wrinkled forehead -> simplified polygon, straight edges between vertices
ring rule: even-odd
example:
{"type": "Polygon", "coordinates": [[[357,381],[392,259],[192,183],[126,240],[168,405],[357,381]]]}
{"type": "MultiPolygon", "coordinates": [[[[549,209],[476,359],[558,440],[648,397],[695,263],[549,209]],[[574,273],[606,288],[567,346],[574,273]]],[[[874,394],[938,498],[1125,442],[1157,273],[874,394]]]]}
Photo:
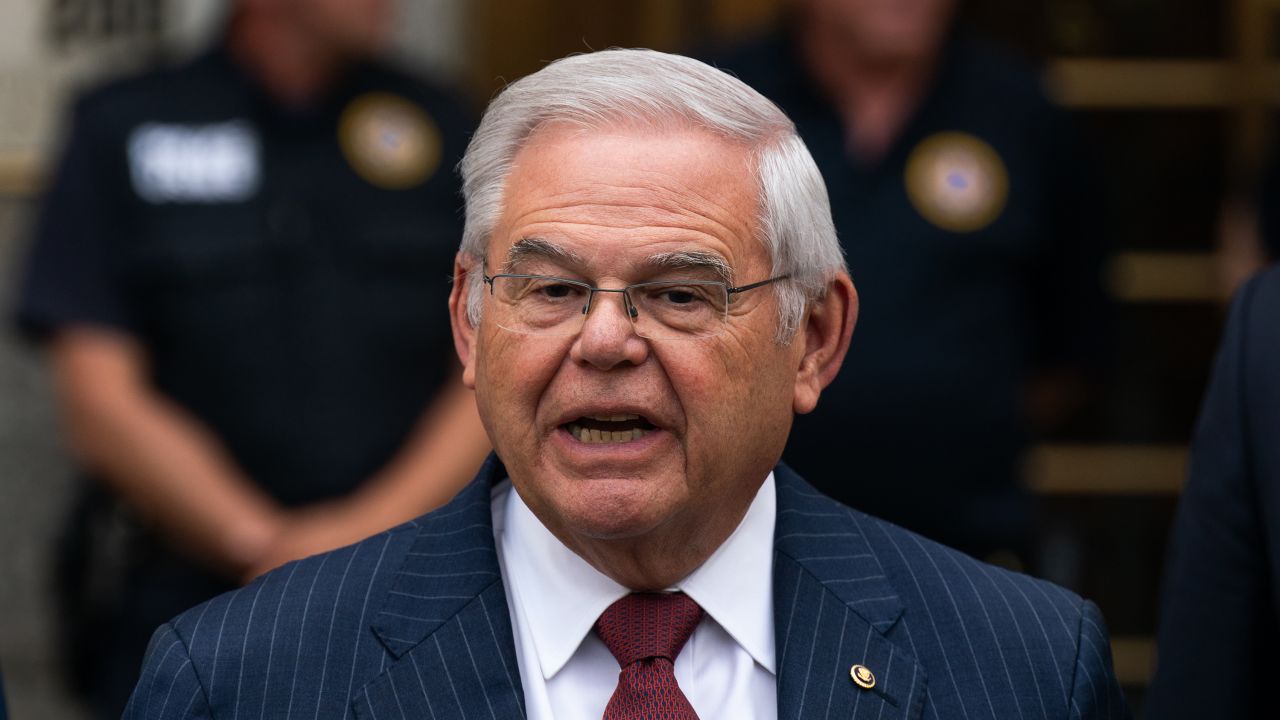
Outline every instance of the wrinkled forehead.
{"type": "Polygon", "coordinates": [[[508,268],[530,259],[580,265],[611,259],[662,259],[649,265],[708,268],[707,257],[718,257],[722,265],[737,266],[765,248],[760,241],[760,192],[753,151],[745,144],[687,124],[661,128],[643,124],[612,124],[603,128],[561,122],[538,129],[515,156],[505,184],[502,214],[490,238],[487,256],[508,268]]]}

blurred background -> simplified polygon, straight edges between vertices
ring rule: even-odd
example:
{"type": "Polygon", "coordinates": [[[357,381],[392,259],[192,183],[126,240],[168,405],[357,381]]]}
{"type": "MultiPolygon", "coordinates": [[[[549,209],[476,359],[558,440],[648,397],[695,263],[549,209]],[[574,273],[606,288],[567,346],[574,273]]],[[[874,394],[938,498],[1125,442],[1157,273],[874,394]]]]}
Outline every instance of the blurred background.
{"type": "MultiPolygon", "coordinates": [[[[1167,532],[1184,476],[1186,449],[1221,327],[1225,300],[1238,282],[1263,264],[1254,196],[1271,146],[1273,108],[1280,97],[1280,67],[1275,58],[1280,32],[1280,3],[1264,0],[961,0],[960,22],[1038,70],[1052,99],[1068,110],[1093,158],[1109,244],[1101,281],[1114,307],[1102,370],[1070,412],[1039,430],[1021,465],[1021,481],[1038,506],[1029,569],[1099,602],[1110,626],[1117,671],[1139,712],[1151,669],[1158,591],[1167,532]]],[[[0,298],[13,298],[36,206],[59,141],[65,102],[91,82],[197,51],[217,35],[226,9],[220,0],[8,0],[0,4],[0,298]]],[[[501,85],[570,52],[624,45],[703,53],[767,33],[777,22],[782,0],[633,0],[621,4],[575,0],[405,0],[399,3],[393,52],[406,63],[463,90],[476,112],[501,85]]],[[[49,595],[53,548],[73,493],[75,477],[55,414],[49,374],[38,351],[10,333],[0,335],[0,588],[0,661],[14,718],[86,718],[59,678],[49,595]]]]}

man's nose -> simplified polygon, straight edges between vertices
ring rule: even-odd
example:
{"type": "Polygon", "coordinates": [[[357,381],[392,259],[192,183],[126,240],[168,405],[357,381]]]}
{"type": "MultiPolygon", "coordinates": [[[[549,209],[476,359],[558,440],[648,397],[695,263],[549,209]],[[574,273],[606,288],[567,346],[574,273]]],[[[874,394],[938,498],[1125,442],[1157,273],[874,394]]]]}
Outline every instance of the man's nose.
{"type": "Polygon", "coordinates": [[[604,371],[622,364],[638,365],[646,361],[649,351],[648,343],[637,334],[628,313],[628,305],[622,292],[597,292],[592,299],[584,324],[571,349],[571,358],[576,362],[586,363],[604,371]]]}

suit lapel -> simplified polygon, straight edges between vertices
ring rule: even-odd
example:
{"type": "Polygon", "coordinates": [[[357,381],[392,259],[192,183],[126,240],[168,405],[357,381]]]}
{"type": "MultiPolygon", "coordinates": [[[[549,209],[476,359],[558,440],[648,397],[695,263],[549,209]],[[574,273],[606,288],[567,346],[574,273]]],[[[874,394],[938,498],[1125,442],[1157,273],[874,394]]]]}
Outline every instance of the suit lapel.
{"type": "Polygon", "coordinates": [[[395,660],[356,696],[352,706],[358,718],[505,718],[524,717],[525,712],[509,612],[494,543],[490,499],[493,484],[505,477],[505,470],[492,454],[475,480],[446,507],[419,520],[419,533],[398,572],[371,629],[395,660]]]}
{"type": "Polygon", "coordinates": [[[818,717],[890,720],[918,718],[922,710],[926,688],[924,670],[907,650],[888,637],[903,613],[903,604],[890,584],[861,531],[856,514],[820,494],[783,465],[775,471],[778,495],[778,515],[775,530],[774,583],[779,719],[818,717]],[[861,687],[850,675],[853,665],[863,665],[875,679],[870,688],[861,687]]]}
{"type": "MultiPolygon", "coordinates": [[[[779,719],[824,717],[860,720],[915,720],[922,711],[926,684],[924,671],[909,652],[889,637],[904,609],[862,534],[856,514],[821,495],[783,465],[775,473],[778,495],[774,566],[775,624],[777,634],[779,719]],[[869,690],[854,683],[849,671],[854,664],[864,665],[876,678],[869,690]]],[[[403,561],[372,630],[395,660],[354,698],[352,707],[357,718],[525,717],[525,709],[507,603],[494,544],[489,496],[493,484],[506,475],[500,463],[491,455],[476,480],[446,507],[420,520],[418,537],[403,561]]]]}

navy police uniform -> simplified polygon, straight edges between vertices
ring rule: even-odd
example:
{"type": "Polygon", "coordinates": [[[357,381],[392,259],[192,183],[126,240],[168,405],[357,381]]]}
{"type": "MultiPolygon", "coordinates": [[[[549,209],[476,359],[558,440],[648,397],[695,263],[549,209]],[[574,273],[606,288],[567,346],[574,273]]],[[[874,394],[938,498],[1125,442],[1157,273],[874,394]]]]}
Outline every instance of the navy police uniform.
{"type": "Polygon", "coordinates": [[[1027,441],[1023,396],[1031,373],[1040,368],[1095,366],[1105,305],[1099,279],[1105,246],[1098,228],[1098,205],[1064,114],[1049,103],[1033,75],[1014,60],[959,32],[946,45],[927,96],[881,161],[865,161],[849,149],[842,117],[807,76],[792,40],[780,36],[740,49],[716,62],[771,98],[790,116],[816,160],[829,190],[834,220],[862,304],[859,321],[846,363],[813,414],[798,417],[784,457],[788,464],[836,499],[973,553],[1024,549],[1029,523],[1029,500],[1018,488],[1019,462],[1027,441]]]}
{"type": "MultiPolygon", "coordinates": [[[[447,302],[453,259],[461,233],[461,202],[452,168],[464,149],[469,122],[460,103],[448,94],[377,63],[356,64],[322,99],[304,108],[284,107],[271,99],[222,47],[183,65],[111,84],[86,95],[75,106],[66,148],[42,211],[19,305],[19,324],[37,339],[74,324],[112,328],[136,338],[146,348],[153,385],[212,430],[242,470],[284,505],[301,505],[347,493],[390,460],[453,370],[447,302]]],[[[146,532],[130,531],[123,578],[108,607],[77,607],[84,625],[70,628],[84,660],[79,675],[119,716],[152,629],[177,613],[227,588],[223,580],[203,573],[146,532]]],[[[63,565],[71,596],[83,595],[82,571],[96,562],[82,552],[69,552],[63,565]]],[[[81,517],[68,547],[96,546],[81,517]]]]}

